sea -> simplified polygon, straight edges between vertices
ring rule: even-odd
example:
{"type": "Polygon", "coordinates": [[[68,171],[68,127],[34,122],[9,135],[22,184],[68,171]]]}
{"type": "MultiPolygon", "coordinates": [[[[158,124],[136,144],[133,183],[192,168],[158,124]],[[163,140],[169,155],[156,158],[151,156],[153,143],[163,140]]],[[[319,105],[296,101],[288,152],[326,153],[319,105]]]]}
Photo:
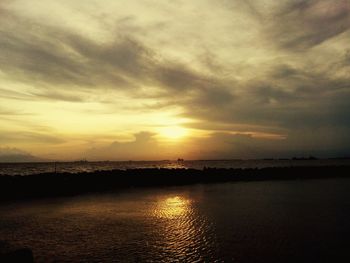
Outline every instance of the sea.
{"type": "Polygon", "coordinates": [[[243,263],[288,262],[350,262],[349,248],[350,240],[350,179],[342,178],[326,179],[279,181],[240,182],[220,184],[192,185],[176,187],[153,188],[121,191],[113,193],[87,194],[78,196],[0,203],[0,240],[17,247],[27,247],[33,251],[35,262],[239,262],[243,263]]]}
{"type": "Polygon", "coordinates": [[[231,160],[173,160],[151,161],[108,161],[92,162],[88,161],[64,162],[39,162],[17,163],[0,163],[0,175],[25,175],[56,172],[59,173],[70,173],[89,172],[119,169],[124,170],[128,169],[149,168],[165,168],[169,169],[182,168],[202,169],[207,168],[254,168],[277,167],[313,166],[350,166],[350,159],[343,158],[345,159],[267,159],[231,160]]]}
{"type": "MultiPolygon", "coordinates": [[[[105,193],[89,193],[75,196],[7,201],[0,202],[0,241],[21,248],[30,248],[33,252],[35,262],[236,262],[244,263],[303,262],[350,262],[349,246],[350,242],[350,178],[330,178],[326,179],[236,182],[147,188],[143,189],[128,189],[105,193]]],[[[128,162],[86,162],[56,163],[56,169],[60,172],[90,172],[98,170],[141,168],[192,168],[201,169],[205,167],[238,168],[298,166],[349,165],[349,160],[336,160],[252,160],[194,161],[128,162]]],[[[54,171],[54,163],[24,163],[20,164],[0,164],[1,174],[20,174],[24,175],[54,171]]]]}

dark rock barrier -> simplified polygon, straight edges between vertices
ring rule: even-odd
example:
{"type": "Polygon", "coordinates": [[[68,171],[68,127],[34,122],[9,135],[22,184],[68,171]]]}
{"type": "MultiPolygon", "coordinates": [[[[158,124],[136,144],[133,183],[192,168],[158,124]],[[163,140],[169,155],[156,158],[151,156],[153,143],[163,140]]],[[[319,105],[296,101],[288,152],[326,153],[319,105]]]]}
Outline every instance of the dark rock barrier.
{"type": "Polygon", "coordinates": [[[0,242],[0,262],[5,263],[32,263],[34,262],[32,250],[28,248],[17,248],[13,247],[9,244],[7,242],[1,241],[0,242]]]}
{"type": "Polygon", "coordinates": [[[92,192],[114,191],[120,189],[140,187],[174,186],[178,185],[197,184],[216,183],[242,181],[277,180],[313,179],[322,178],[345,177],[350,177],[350,166],[324,166],[322,167],[297,167],[249,169],[226,169],[206,168],[202,170],[190,169],[142,169],[99,171],[91,173],[79,173],[75,174],[67,173],[47,173],[23,176],[0,176],[0,200],[7,200],[29,198],[64,196],[92,192]]]}

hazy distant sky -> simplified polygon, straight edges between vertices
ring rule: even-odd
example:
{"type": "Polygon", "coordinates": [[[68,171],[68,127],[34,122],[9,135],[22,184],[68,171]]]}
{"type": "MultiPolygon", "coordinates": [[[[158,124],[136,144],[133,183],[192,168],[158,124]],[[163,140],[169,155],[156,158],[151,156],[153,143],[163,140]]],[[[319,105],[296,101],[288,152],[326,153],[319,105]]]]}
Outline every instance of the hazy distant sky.
{"type": "Polygon", "coordinates": [[[35,156],[58,160],[90,159],[109,160],[188,158],[249,158],[302,156],[313,155],[326,157],[350,155],[350,0],[170,0],[0,0],[0,158],[11,155],[35,156]]]}

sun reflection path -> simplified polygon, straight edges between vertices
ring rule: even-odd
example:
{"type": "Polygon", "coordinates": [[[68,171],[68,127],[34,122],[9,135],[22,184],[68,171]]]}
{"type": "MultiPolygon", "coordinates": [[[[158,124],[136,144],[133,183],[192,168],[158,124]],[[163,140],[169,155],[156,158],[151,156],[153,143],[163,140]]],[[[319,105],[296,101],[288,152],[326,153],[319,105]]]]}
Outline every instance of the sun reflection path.
{"type": "Polygon", "coordinates": [[[179,217],[186,216],[190,211],[191,210],[190,205],[190,200],[179,196],[175,196],[173,197],[169,197],[159,201],[154,211],[155,216],[159,218],[172,219],[178,218],[179,217]]]}
{"type": "Polygon", "coordinates": [[[186,195],[160,196],[156,202],[153,211],[153,216],[157,219],[155,231],[159,234],[160,243],[156,243],[156,247],[160,250],[163,257],[160,261],[163,262],[177,261],[182,262],[197,262],[201,261],[209,255],[211,255],[212,239],[210,235],[210,227],[206,219],[198,213],[195,202],[194,200],[186,195]]]}

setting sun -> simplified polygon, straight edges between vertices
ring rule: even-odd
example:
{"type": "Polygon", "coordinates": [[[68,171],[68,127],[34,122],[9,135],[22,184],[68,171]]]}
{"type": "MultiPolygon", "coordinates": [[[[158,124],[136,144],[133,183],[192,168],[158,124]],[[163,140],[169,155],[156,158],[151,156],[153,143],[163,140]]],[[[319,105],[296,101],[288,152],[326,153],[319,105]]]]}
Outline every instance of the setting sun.
{"type": "Polygon", "coordinates": [[[159,134],[163,137],[168,138],[166,139],[171,139],[175,140],[177,139],[181,139],[187,136],[188,134],[188,130],[184,128],[177,126],[172,126],[168,127],[165,127],[160,129],[159,134]]]}

